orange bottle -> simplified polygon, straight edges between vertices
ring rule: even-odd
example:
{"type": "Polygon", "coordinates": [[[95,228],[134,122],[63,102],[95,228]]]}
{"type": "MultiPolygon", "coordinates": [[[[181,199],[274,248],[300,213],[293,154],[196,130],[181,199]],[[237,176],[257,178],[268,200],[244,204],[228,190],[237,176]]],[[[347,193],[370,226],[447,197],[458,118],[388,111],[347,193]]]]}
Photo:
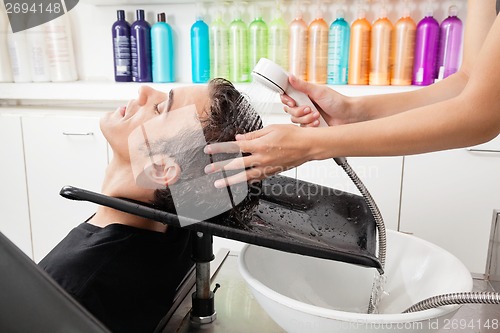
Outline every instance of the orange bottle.
{"type": "Polygon", "coordinates": [[[303,19],[300,11],[298,11],[294,20],[290,23],[289,28],[289,72],[299,78],[306,80],[307,78],[307,46],[308,28],[307,24],[303,19]]]}
{"type": "Polygon", "coordinates": [[[323,16],[319,12],[309,26],[308,31],[307,73],[307,81],[318,84],[326,84],[327,78],[328,52],[328,39],[329,27],[325,20],[321,17],[323,16]]]}
{"type": "Polygon", "coordinates": [[[392,44],[392,55],[391,78],[391,85],[411,85],[412,81],[416,29],[416,23],[410,16],[409,10],[407,8],[404,15],[396,23],[394,28],[392,44]]]}
{"type": "Polygon", "coordinates": [[[360,9],[358,17],[352,24],[351,29],[350,48],[348,74],[348,84],[353,85],[367,85],[369,81],[369,69],[370,53],[371,25],[366,18],[363,10],[360,9]]]}
{"type": "Polygon", "coordinates": [[[373,24],[371,34],[370,63],[369,85],[390,85],[391,76],[390,72],[391,58],[391,42],[393,26],[389,19],[387,17],[385,8],[383,8],[380,16],[373,24]]]}

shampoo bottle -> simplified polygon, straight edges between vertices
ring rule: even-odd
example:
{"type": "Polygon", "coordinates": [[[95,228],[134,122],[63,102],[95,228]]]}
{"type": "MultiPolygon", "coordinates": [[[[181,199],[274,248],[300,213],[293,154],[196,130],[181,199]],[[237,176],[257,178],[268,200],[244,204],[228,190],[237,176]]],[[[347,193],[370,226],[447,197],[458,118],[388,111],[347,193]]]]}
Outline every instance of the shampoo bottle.
{"type": "Polygon", "coordinates": [[[439,38],[439,24],[433,17],[432,9],[428,8],[425,17],[421,20],[419,22],[417,26],[414,63],[413,70],[413,77],[412,84],[422,86],[430,85],[434,82],[439,38]]]}
{"type": "Polygon", "coordinates": [[[247,35],[248,31],[247,26],[241,17],[239,12],[229,26],[229,34],[230,38],[229,49],[229,77],[232,82],[248,82],[250,77],[249,75],[248,52],[248,40],[247,35]]]}
{"type": "Polygon", "coordinates": [[[175,82],[174,61],[174,49],[173,34],[171,26],[166,21],[166,17],[165,13],[159,13],[157,16],[157,22],[151,28],[151,44],[152,66],[152,76],[153,82],[175,82]]]}
{"type": "Polygon", "coordinates": [[[204,21],[202,16],[198,16],[195,23],[191,26],[191,53],[192,83],[206,83],[210,78],[210,56],[209,33],[209,27],[204,21]]]}
{"type": "Polygon", "coordinates": [[[7,15],[3,7],[0,6],[0,82],[13,82],[12,69],[11,64],[7,39],[9,29],[8,24],[8,20],[7,15]]]}
{"type": "Polygon", "coordinates": [[[400,86],[405,85],[411,85],[412,81],[412,76],[414,56],[415,44],[416,24],[410,16],[410,12],[408,7],[406,7],[403,16],[396,22],[393,35],[392,50],[392,57],[393,61],[391,73],[391,85],[396,85],[400,86]]]}
{"type": "Polygon", "coordinates": [[[132,72],[132,80],[135,82],[152,82],[152,74],[151,43],[151,29],[149,24],[144,20],[144,10],[140,9],[136,10],[136,20],[131,26],[131,36],[130,40],[131,46],[132,72]]]}
{"type": "Polygon", "coordinates": [[[366,18],[364,11],[360,6],[358,17],[351,25],[350,50],[349,55],[348,84],[353,85],[367,85],[369,81],[370,42],[371,38],[371,25],[366,18]]]}
{"type": "Polygon", "coordinates": [[[250,23],[249,28],[249,66],[250,70],[254,68],[258,61],[262,58],[267,57],[268,53],[268,29],[267,25],[263,19],[261,14],[257,9],[257,14],[254,20],[250,23]]]}
{"type": "Polygon", "coordinates": [[[281,11],[278,9],[277,15],[275,17],[270,23],[269,28],[269,41],[268,58],[279,65],[286,70],[289,67],[288,62],[288,58],[289,54],[288,47],[289,38],[288,33],[288,26],[284,20],[281,11]]]}
{"type": "Polygon", "coordinates": [[[227,26],[223,21],[220,13],[219,12],[212,22],[210,28],[210,77],[215,78],[219,77],[222,78],[229,79],[229,34],[227,26]]]}
{"type": "Polygon", "coordinates": [[[308,28],[308,42],[307,65],[307,81],[318,84],[326,84],[327,78],[328,50],[328,42],[329,26],[323,18],[322,13],[318,10],[316,17],[311,23],[308,28]]]}
{"type": "Polygon", "coordinates": [[[453,74],[458,70],[460,63],[462,36],[462,21],[457,17],[458,9],[456,6],[450,6],[449,11],[449,16],[441,23],[440,30],[440,37],[439,50],[437,74],[439,79],[443,79],[453,74]]]}
{"type": "Polygon", "coordinates": [[[327,79],[327,84],[338,85],[343,85],[347,84],[348,72],[349,51],[350,33],[350,28],[348,23],[344,18],[344,11],[340,9],[337,13],[337,18],[330,26],[328,41],[328,56],[327,79]]]}
{"type": "Polygon", "coordinates": [[[74,81],[78,79],[76,68],[74,52],[72,39],[72,35],[69,18],[70,14],[66,14],[44,24],[48,58],[49,62],[51,81],[56,82],[74,81]]]}
{"type": "Polygon", "coordinates": [[[292,21],[289,26],[289,72],[299,78],[305,80],[307,79],[307,47],[308,27],[306,23],[303,19],[300,11],[297,11],[296,17],[292,21]]]}
{"type": "Polygon", "coordinates": [[[369,85],[390,85],[391,46],[391,36],[393,27],[391,22],[387,17],[385,6],[384,6],[378,19],[373,23],[371,35],[370,64],[369,85]]]}
{"type": "Polygon", "coordinates": [[[132,81],[131,62],[130,39],[130,26],[125,19],[125,10],[117,10],[117,20],[112,27],[112,38],[114,62],[114,74],[116,82],[128,82],[132,81]]]}
{"type": "Polygon", "coordinates": [[[29,50],[27,40],[27,35],[26,30],[13,33],[9,32],[7,39],[8,39],[8,46],[10,57],[10,62],[12,66],[12,70],[13,78],[14,82],[19,83],[32,82],[31,67],[31,59],[29,55],[29,50]]]}

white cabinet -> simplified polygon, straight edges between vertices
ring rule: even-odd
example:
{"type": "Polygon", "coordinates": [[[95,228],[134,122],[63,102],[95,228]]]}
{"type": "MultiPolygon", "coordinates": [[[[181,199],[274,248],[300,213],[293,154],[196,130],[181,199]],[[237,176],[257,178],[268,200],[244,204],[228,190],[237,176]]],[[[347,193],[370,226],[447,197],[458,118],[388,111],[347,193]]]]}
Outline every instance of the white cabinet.
{"type": "MultiPolygon", "coordinates": [[[[384,219],[386,228],[394,230],[398,230],[398,223],[403,157],[367,157],[347,158],[349,163],[358,176],[365,185],[377,204],[384,219]]],[[[332,158],[328,160],[308,162],[297,168],[297,178],[314,183],[352,193],[359,195],[359,192],[342,168],[335,163],[332,158]]]]}
{"type": "Polygon", "coordinates": [[[401,212],[401,219],[400,230],[411,233],[446,249],[459,258],[468,268],[471,272],[484,273],[485,271],[491,221],[493,210],[500,208],[500,139],[498,137],[489,143],[468,149],[459,149],[422,155],[405,157],[401,212]]]}
{"type": "Polygon", "coordinates": [[[0,175],[0,182],[1,186],[0,195],[0,231],[25,253],[31,258],[33,256],[31,240],[31,233],[28,200],[26,190],[26,182],[24,162],[22,130],[20,116],[14,115],[2,114],[0,117],[0,131],[2,139],[0,142],[0,153],[2,164],[0,175]]]}
{"type": "Polygon", "coordinates": [[[108,161],[107,148],[107,143],[99,128],[99,116],[53,115],[43,115],[35,115],[23,116],[22,121],[24,137],[27,181],[31,218],[34,260],[38,262],[74,227],[89,217],[96,209],[95,205],[87,202],[73,201],[64,198],[59,195],[60,189],[65,185],[72,185],[95,191],[100,191],[105,169],[108,161]]]}

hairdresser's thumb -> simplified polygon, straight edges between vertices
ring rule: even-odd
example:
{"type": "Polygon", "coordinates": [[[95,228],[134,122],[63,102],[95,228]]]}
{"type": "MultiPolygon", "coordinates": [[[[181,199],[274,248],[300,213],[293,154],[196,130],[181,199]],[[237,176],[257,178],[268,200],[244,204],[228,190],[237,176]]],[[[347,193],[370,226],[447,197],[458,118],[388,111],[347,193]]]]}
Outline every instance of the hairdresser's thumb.
{"type": "Polygon", "coordinates": [[[306,94],[314,98],[315,93],[317,87],[314,85],[303,80],[299,78],[294,75],[290,75],[289,79],[289,83],[291,84],[293,88],[306,94]]]}

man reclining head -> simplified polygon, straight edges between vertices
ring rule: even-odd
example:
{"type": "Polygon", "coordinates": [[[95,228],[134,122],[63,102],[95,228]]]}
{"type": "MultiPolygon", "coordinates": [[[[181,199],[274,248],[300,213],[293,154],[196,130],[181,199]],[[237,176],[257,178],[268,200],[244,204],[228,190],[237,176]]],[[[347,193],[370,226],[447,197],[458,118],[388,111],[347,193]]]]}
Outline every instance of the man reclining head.
{"type": "MultiPolygon", "coordinates": [[[[255,111],[246,100],[227,80],[215,79],[207,85],[175,88],[169,95],[146,86],[140,87],[138,99],[130,101],[127,105],[105,115],[101,120],[101,129],[113,151],[113,157],[106,170],[101,193],[115,197],[121,197],[152,204],[161,209],[171,210],[178,207],[174,193],[195,193],[194,198],[204,198],[216,190],[213,186],[198,186],[190,180],[204,176],[205,160],[197,161],[200,156],[206,157],[200,144],[204,139],[208,143],[234,140],[236,134],[252,131],[263,127],[259,116],[247,117],[255,111]],[[204,138],[200,138],[195,119],[199,120],[204,138]]],[[[50,275],[67,291],[113,332],[152,332],[170,307],[178,285],[193,264],[190,259],[190,232],[182,228],[168,227],[162,224],[109,208],[100,206],[92,217],[72,230],[39,264],[50,275]]]]}

